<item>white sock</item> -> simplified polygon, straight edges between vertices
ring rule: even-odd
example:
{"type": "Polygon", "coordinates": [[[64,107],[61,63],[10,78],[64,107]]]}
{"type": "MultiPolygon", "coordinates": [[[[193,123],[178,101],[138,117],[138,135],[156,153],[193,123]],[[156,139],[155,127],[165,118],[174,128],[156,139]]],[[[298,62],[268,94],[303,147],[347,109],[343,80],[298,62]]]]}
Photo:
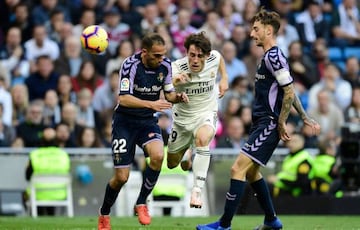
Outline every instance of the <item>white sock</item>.
{"type": "Polygon", "coordinates": [[[192,168],[194,176],[194,183],[193,187],[195,188],[196,187],[201,189],[204,187],[210,162],[210,151],[208,146],[204,147],[196,147],[196,153],[193,162],[192,168]]]}

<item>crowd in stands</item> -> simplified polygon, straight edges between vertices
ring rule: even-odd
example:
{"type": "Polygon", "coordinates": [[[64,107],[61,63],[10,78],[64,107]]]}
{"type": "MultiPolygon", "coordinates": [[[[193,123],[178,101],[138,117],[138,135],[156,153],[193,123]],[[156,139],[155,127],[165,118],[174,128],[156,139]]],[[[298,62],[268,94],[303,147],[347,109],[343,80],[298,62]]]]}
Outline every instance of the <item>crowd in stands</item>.
{"type": "Polygon", "coordinates": [[[288,59],[290,70],[295,82],[296,90],[309,114],[321,124],[321,137],[315,137],[307,130],[302,128],[298,115],[293,110],[288,123],[294,133],[301,133],[305,138],[305,148],[314,148],[323,139],[334,140],[340,145],[340,129],[347,122],[360,123],[360,21],[359,0],[275,0],[269,1],[249,0],[88,0],[7,0],[0,3],[0,146],[29,147],[39,146],[44,128],[50,127],[55,128],[59,147],[111,147],[111,117],[113,108],[117,101],[118,71],[124,59],[140,49],[141,37],[148,32],[156,31],[166,39],[168,51],[167,55],[172,61],[185,55],[183,41],[189,34],[199,31],[205,31],[215,49],[223,54],[229,76],[230,89],[220,103],[218,131],[212,147],[223,147],[240,148],[246,139],[251,125],[251,109],[255,72],[263,54],[262,48],[256,46],[249,36],[252,16],[263,6],[281,14],[282,23],[277,42],[288,59]],[[91,55],[82,50],[79,37],[84,27],[99,23],[109,34],[109,47],[104,55],[91,55]]]}

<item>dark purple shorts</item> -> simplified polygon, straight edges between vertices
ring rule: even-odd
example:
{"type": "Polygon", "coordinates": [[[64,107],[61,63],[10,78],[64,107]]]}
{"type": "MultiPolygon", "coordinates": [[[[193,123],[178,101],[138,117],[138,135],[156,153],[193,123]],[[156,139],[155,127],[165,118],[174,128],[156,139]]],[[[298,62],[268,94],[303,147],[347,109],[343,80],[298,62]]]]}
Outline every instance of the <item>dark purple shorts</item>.
{"type": "Polygon", "coordinates": [[[113,116],[112,131],[112,156],[115,168],[126,167],[132,164],[135,155],[136,145],[142,148],[148,143],[154,140],[162,140],[161,131],[157,123],[157,117],[152,117],[147,119],[143,118],[136,118],[118,113],[115,112],[113,116]]]}
{"type": "Polygon", "coordinates": [[[257,121],[252,127],[250,133],[247,143],[243,147],[241,151],[255,161],[257,163],[264,167],[269,160],[277,146],[280,140],[279,133],[277,129],[277,121],[273,119],[269,118],[262,118],[257,121]]]}

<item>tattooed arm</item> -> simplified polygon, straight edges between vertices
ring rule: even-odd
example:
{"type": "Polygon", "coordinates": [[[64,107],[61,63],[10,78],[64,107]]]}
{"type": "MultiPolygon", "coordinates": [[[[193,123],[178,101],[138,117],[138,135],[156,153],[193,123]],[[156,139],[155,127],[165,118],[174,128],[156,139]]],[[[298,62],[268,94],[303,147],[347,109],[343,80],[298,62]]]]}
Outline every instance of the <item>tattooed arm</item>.
{"type": "Polygon", "coordinates": [[[302,120],[308,119],[308,116],[304,109],[298,96],[295,94],[294,100],[293,103],[294,108],[295,108],[302,120]]]}
{"type": "Polygon", "coordinates": [[[298,96],[295,94],[293,105],[296,110],[300,116],[304,123],[304,125],[310,126],[312,128],[313,134],[314,135],[319,135],[320,131],[320,125],[313,119],[308,116],[304,109],[298,96]]]}
{"type": "Polygon", "coordinates": [[[290,140],[290,136],[287,132],[286,127],[286,122],[290,112],[290,110],[294,102],[295,94],[293,84],[290,84],[284,87],[283,86],[284,93],[284,97],[282,102],[282,106],[279,117],[278,123],[278,127],[279,133],[281,140],[285,141],[289,141],[290,140]]]}

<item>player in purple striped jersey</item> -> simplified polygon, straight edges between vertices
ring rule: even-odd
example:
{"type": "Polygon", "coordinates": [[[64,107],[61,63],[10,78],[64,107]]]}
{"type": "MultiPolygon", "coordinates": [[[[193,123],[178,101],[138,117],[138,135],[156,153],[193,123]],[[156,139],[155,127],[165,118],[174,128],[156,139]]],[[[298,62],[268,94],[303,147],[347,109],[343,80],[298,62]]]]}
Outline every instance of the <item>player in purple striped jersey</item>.
{"type": "Polygon", "coordinates": [[[253,125],[247,142],[241,150],[231,169],[231,178],[229,191],[227,191],[224,211],[219,221],[204,225],[198,225],[196,230],[230,230],[232,219],[236,212],[238,206],[243,194],[246,182],[249,182],[256,194],[257,199],[265,214],[264,223],[256,228],[257,230],[274,229],[282,229],[282,224],[275,212],[267,185],[260,172],[260,167],[265,166],[277,146],[280,139],[286,142],[292,140],[286,129],[286,122],[291,108],[293,105],[301,117],[305,125],[310,126],[315,134],[318,135],[320,131],[319,123],[308,117],[294,91],[293,80],[289,72],[289,68],[286,59],[276,44],[276,35],[280,26],[280,19],[279,14],[262,9],[254,16],[251,36],[257,45],[263,47],[265,53],[258,67],[255,79],[255,99],[252,113],[253,125]]]}
{"type": "Polygon", "coordinates": [[[172,73],[170,60],[165,57],[166,51],[165,43],[162,37],[158,34],[146,34],[142,40],[142,50],[124,60],[120,72],[120,80],[118,103],[113,114],[112,135],[112,154],[115,171],[113,176],[107,185],[103,203],[100,209],[100,214],[98,224],[98,229],[106,230],[111,229],[109,216],[110,210],[116,199],[121,188],[128,180],[130,171],[130,167],[134,159],[136,145],[140,146],[151,160],[145,171],[140,192],[134,208],[140,223],[146,225],[151,224],[151,218],[147,210],[146,200],[157,181],[160,171],[163,159],[163,142],[160,129],[157,123],[157,119],[154,115],[155,112],[171,108],[172,103],[184,102],[188,102],[188,98],[186,94],[182,92],[176,93],[172,83],[172,73]],[[165,96],[166,100],[159,98],[162,90],[165,96]]]}

